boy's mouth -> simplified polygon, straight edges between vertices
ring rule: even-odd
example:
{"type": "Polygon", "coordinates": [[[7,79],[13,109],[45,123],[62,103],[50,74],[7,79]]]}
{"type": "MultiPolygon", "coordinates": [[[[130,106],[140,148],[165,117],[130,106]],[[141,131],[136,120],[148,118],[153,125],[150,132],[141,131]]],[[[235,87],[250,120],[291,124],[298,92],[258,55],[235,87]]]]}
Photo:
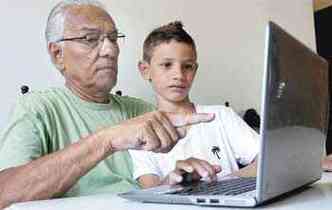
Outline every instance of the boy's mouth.
{"type": "Polygon", "coordinates": [[[170,85],[169,88],[173,88],[184,89],[187,87],[183,85],[170,85]]]}
{"type": "Polygon", "coordinates": [[[168,87],[170,88],[169,89],[174,92],[178,92],[182,94],[183,94],[187,91],[187,87],[182,85],[172,85],[168,87]]]}

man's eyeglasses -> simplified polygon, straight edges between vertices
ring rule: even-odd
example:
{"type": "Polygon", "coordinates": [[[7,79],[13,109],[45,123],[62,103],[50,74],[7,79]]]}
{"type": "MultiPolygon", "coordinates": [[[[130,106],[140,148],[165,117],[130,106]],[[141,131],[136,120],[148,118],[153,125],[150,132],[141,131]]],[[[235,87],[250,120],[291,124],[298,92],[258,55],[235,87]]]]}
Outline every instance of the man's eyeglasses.
{"type": "Polygon", "coordinates": [[[125,35],[122,33],[115,31],[114,32],[101,34],[102,33],[90,33],[86,35],[80,37],[64,38],[57,41],[57,42],[70,41],[74,41],[79,42],[91,48],[95,48],[100,44],[98,43],[104,42],[105,37],[106,38],[111,42],[115,44],[117,44],[118,39],[125,38],[125,35]]]}

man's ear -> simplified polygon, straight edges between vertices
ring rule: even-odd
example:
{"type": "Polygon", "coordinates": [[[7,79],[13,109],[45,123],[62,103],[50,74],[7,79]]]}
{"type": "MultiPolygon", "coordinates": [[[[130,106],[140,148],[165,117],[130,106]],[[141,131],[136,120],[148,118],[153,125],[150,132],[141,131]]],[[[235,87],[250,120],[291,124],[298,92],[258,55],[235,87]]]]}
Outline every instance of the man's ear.
{"type": "Polygon", "coordinates": [[[150,81],[151,81],[150,68],[150,64],[148,62],[144,61],[139,61],[138,66],[139,71],[141,75],[143,78],[144,79],[150,81]]]}
{"type": "Polygon", "coordinates": [[[53,63],[62,74],[65,69],[64,64],[63,53],[63,49],[61,45],[57,43],[49,43],[48,46],[48,51],[50,56],[53,63]]]}

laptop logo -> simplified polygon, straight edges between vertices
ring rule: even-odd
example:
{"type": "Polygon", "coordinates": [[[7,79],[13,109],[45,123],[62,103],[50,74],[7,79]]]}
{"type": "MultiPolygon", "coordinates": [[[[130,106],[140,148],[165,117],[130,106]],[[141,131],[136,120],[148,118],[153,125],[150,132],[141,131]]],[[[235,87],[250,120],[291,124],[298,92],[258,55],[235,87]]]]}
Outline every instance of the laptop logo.
{"type": "Polygon", "coordinates": [[[211,150],[212,153],[220,160],[221,159],[220,152],[220,148],[217,146],[213,146],[211,150]]]}

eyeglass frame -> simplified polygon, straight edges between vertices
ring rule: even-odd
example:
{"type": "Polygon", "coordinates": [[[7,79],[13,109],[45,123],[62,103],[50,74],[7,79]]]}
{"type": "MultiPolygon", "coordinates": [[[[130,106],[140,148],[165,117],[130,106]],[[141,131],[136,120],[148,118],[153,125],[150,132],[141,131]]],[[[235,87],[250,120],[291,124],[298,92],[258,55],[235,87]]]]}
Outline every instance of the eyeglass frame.
{"type": "Polygon", "coordinates": [[[91,48],[96,48],[102,41],[103,43],[105,38],[106,38],[113,43],[117,43],[117,40],[120,38],[125,38],[126,36],[126,35],[116,30],[116,31],[111,32],[107,33],[103,33],[99,34],[99,37],[97,43],[92,46],[89,45],[89,40],[86,38],[90,35],[89,34],[82,36],[78,37],[64,38],[57,40],[56,43],[60,42],[69,41],[78,41],[78,42],[83,44],[91,48]],[[110,38],[111,35],[115,34],[116,34],[116,39],[115,41],[114,37],[110,38]],[[80,40],[84,41],[88,41],[86,42],[79,42],[80,40]]]}

